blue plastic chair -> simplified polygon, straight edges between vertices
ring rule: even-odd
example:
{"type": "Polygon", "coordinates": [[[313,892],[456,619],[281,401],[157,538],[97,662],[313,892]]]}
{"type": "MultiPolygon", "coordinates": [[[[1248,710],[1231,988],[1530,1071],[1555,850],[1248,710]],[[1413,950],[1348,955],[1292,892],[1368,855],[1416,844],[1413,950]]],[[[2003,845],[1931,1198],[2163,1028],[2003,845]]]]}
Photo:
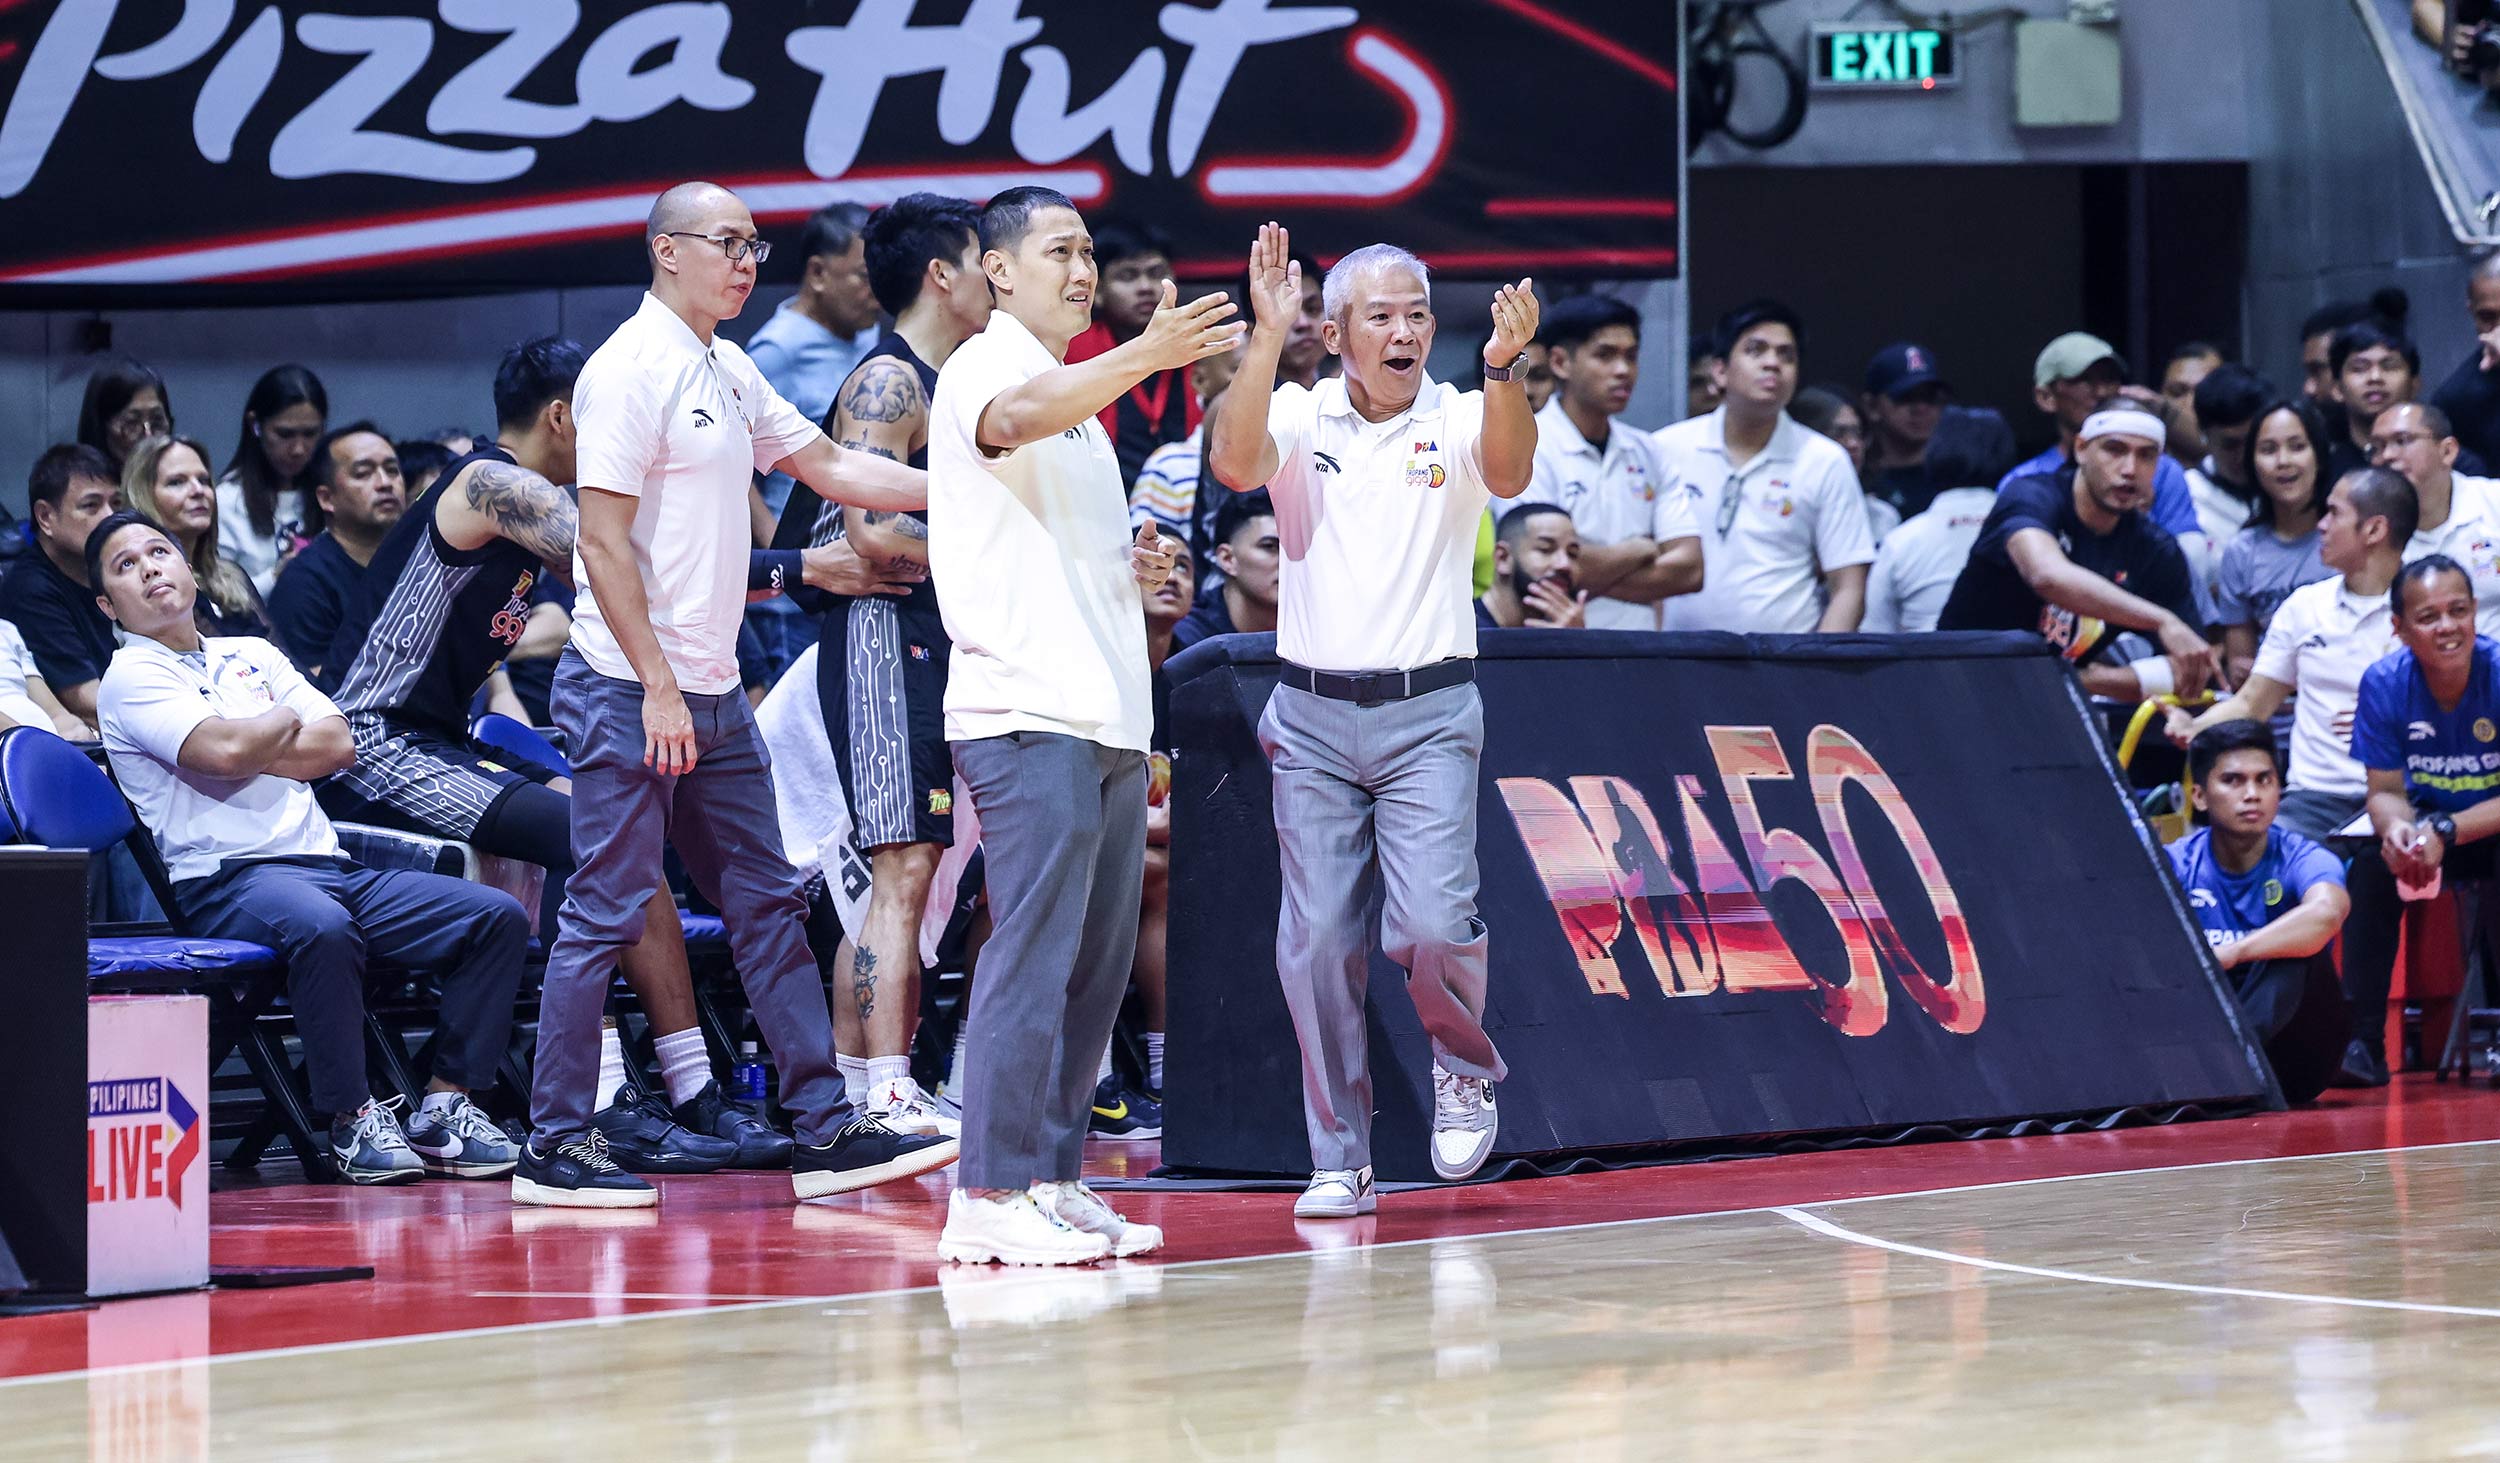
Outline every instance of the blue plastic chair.
{"type": "Polygon", "coordinates": [[[489,713],[476,719],[471,728],[472,738],[484,746],[567,777],[573,775],[569,759],[535,728],[500,713],[489,713]]]}

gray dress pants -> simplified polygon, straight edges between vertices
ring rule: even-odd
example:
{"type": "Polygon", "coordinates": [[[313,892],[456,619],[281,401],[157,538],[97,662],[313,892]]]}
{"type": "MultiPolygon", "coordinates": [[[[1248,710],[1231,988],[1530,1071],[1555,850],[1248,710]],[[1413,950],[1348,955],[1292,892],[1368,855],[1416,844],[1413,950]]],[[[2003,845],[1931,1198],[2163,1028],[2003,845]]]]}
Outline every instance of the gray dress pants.
{"type": "Polygon", "coordinates": [[[1487,928],[1477,914],[1476,809],[1484,714],[1473,683],[1364,707],[1278,685],[1258,726],[1261,745],[1271,761],[1283,891],[1276,964],[1302,1053],[1306,1119],[1315,1170],[1369,1166],[1373,1087],[1368,1069],[1365,1005],[1372,934],[1367,918],[1376,893],[1381,900],[1381,946],[1408,974],[1408,990],[1441,1067],[1456,1074],[1499,1081],[1507,1070],[1481,1024],[1487,984],[1487,928]]]}

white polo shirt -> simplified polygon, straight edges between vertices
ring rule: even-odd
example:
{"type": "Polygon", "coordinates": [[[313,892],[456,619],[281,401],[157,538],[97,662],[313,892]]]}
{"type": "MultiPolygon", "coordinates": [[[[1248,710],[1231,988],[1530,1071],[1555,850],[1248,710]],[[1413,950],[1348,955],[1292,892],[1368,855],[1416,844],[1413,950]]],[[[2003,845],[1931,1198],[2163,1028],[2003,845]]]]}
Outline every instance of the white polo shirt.
{"type": "Polygon", "coordinates": [[[1808,634],[1817,628],[1824,605],[1820,576],[1830,570],[1871,563],[1876,555],[1863,495],[1844,448],[1783,414],[1768,444],[1739,470],[1731,465],[1725,442],[1725,407],[1700,417],[1671,425],[1654,434],[1669,474],[1685,487],[1704,553],[1705,581],[1701,591],[1670,600],[1665,607],[1666,629],[1808,634]]]}
{"type": "MultiPolygon", "coordinates": [[[[1687,495],[1668,473],[1655,442],[1647,434],[1617,419],[1611,421],[1603,450],[1589,442],[1564,410],[1558,394],[1537,414],[1538,438],[1532,484],[1523,499],[1549,502],[1569,512],[1582,543],[1608,545],[1643,537],[1663,543],[1697,534],[1687,495]]],[[[1585,623],[1589,628],[1655,631],[1662,625],[1661,605],[1597,596],[1586,606],[1585,623]]]]}
{"type": "MultiPolygon", "coordinates": [[[[814,443],[821,430],[776,393],[736,343],[717,338],[708,347],[674,311],[646,292],[639,309],[588,359],[573,390],[573,412],[577,425],[577,480],[583,487],[638,498],[630,536],[655,637],[682,690],[711,696],[739,690],[736,642],[744,611],[751,532],[747,495],[751,477],[814,443]]],[[[577,547],[572,644],[592,669],[611,678],[639,680],[596,602],[586,562],[577,547]]]]}
{"type": "Polygon", "coordinates": [[[1290,382],[1278,388],[1270,402],[1269,433],[1281,466],[1268,485],[1281,541],[1278,648],[1282,658],[1309,668],[1337,672],[1406,670],[1477,653],[1471,573],[1480,520],[1490,500],[1481,469],[1482,393],[1461,391],[1425,376],[1409,410],[1383,422],[1368,422],[1352,405],[1342,378],[1329,378],[1310,390],[1290,382]]]}
{"type": "Polygon", "coordinates": [[[1941,491],[1924,511],[1903,522],[1882,539],[1869,579],[1865,612],[1860,629],[1869,633],[1924,633],[1933,630],[1998,495],[1991,487],[1966,487],[1941,491]]]}
{"type": "Polygon", "coordinates": [[[2453,476],[2450,515],[2437,529],[2421,529],[2408,541],[2403,558],[2409,563],[2436,553],[2452,558],[2467,568],[2476,598],[2478,634],[2500,638],[2500,480],[2458,474],[2453,476]]]}
{"type": "Polygon", "coordinates": [[[1150,749],[1152,706],[1141,591],[1130,563],[1127,496],[1111,441],[1094,417],[1055,437],[996,455],[981,450],[975,435],[981,414],[998,395],[1062,365],[1026,326],[1002,309],[941,368],[928,420],[929,563],[953,649],[945,698],[945,730],[949,741],[969,741],[1027,731],[1055,733],[1141,753],[1150,749]]]}
{"type": "Polygon", "coordinates": [[[2341,796],[2361,796],[2366,790],[2367,774],[2350,750],[2351,730],[2361,677],[2369,667],[2398,648],[2388,594],[2356,595],[2340,575],[2296,588],[2277,609],[2256,654],[2252,672],[2295,689],[2287,787],[2341,796]]]}
{"type": "Polygon", "coordinates": [[[176,882],[213,875],[227,858],[334,855],[340,850],[331,824],[305,781],[268,774],[233,781],[186,770],[178,762],[183,742],[211,718],[247,719],[284,704],[307,726],[343,713],[309,684],[277,647],[259,638],[204,638],[200,654],[182,655],[152,640],[134,637],[116,652],[101,680],[97,699],[101,734],[115,777],[157,842],[176,882]]]}
{"type": "Polygon", "coordinates": [[[13,621],[0,620],[0,715],[19,725],[48,730],[52,727],[52,718],[32,697],[29,681],[40,674],[29,648],[13,621]]]}

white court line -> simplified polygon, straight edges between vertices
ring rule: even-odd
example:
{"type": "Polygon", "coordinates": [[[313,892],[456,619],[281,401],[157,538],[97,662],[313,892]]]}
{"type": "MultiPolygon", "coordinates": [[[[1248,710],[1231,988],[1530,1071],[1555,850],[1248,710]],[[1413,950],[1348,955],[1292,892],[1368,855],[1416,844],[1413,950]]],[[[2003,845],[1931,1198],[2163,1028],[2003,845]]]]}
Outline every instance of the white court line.
{"type": "Polygon", "coordinates": [[[757,1294],[662,1292],[552,1291],[489,1291],[471,1292],[472,1298],[513,1299],[547,1299],[724,1302],[783,1302],[801,1299],[785,1293],[757,1294]]]}
{"type": "MultiPolygon", "coordinates": [[[[939,1286],[923,1285],[864,1292],[843,1292],[714,1305],[695,1305],[623,1315],[567,1318],[209,1354],[202,1356],[0,1377],[0,1391],[32,1385],[237,1362],[330,1354],[490,1336],[526,1334],[591,1327],[612,1327],[664,1318],[712,1315],[937,1293],[939,1286]]],[[[1938,1196],[2082,1179],[2113,1178],[2263,1164],[2434,1151],[2500,1144],[2497,1139],[2258,1157],[1952,1186],[1816,1202],[1813,1207],[1938,1196]]],[[[1784,1214],[1794,1206],[1762,1205],[1670,1215],[1493,1230],[1373,1243],[1359,1248],[1380,1251],[1474,1239],[1500,1239],[1674,1223],[1701,1219],[1784,1214]]],[[[1163,1263],[1155,1267],[1168,1273],[1212,1266],[1307,1258],[1321,1252],[1307,1247],[1289,1251],[1163,1263]]]]}
{"type": "Polygon", "coordinates": [[[1805,1229],[1839,1240],[1914,1257],[2022,1276],[2112,1287],[2344,1307],[2500,1319],[2500,1309],[2219,1286],[2104,1275],[2008,1262],[1883,1239],[1840,1226],[1793,1207],[1780,1207],[1771,1211],[1805,1229]]]}

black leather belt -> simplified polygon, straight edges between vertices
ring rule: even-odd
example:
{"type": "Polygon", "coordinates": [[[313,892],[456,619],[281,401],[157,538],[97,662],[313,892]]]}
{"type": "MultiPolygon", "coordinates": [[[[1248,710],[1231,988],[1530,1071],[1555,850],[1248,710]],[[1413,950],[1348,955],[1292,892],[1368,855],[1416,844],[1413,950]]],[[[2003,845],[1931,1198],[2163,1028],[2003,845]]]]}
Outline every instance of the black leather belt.
{"type": "Polygon", "coordinates": [[[1289,662],[1282,664],[1278,680],[1283,684],[1311,694],[1365,706],[1402,700],[1473,682],[1476,664],[1469,658],[1454,658],[1411,670],[1349,674],[1318,671],[1289,662]]]}

